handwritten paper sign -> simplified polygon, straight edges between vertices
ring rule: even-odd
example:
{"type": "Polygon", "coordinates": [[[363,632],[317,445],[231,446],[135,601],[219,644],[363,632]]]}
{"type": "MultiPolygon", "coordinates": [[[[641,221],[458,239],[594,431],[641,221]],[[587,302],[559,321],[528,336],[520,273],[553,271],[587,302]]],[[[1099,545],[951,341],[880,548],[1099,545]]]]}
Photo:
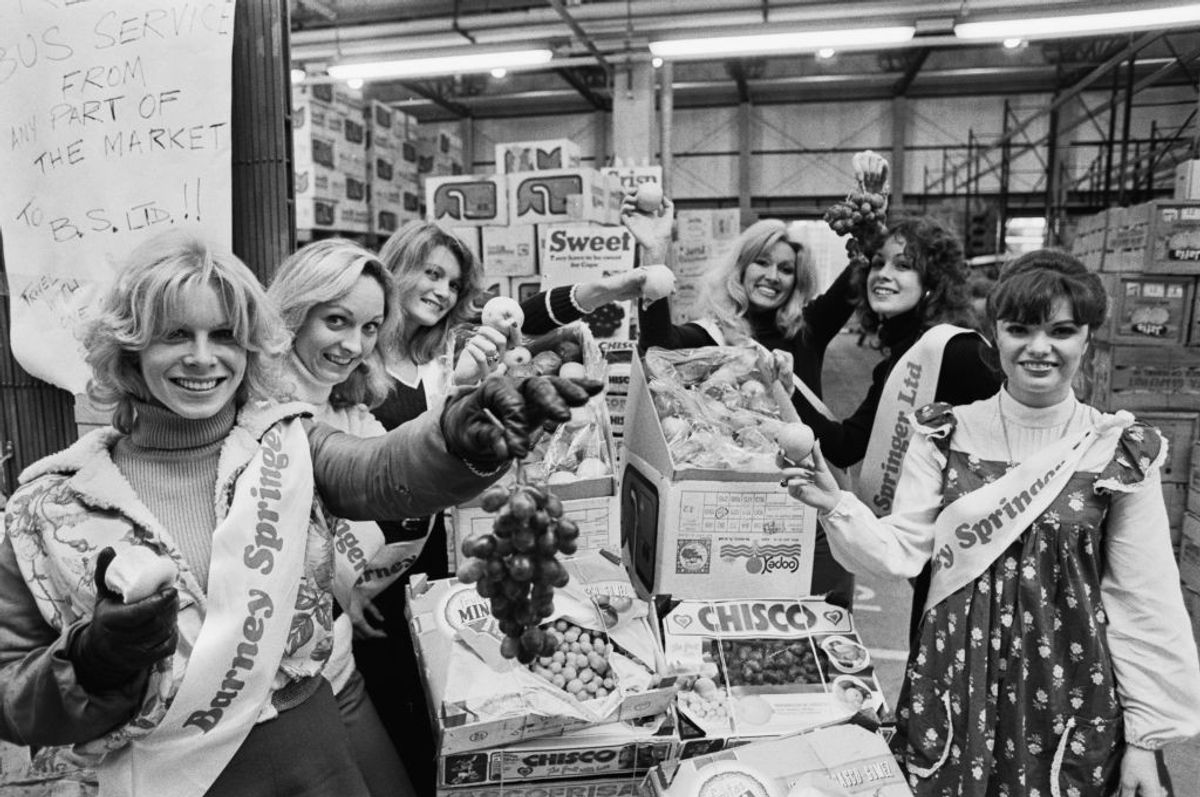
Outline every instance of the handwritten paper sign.
{"type": "Polygon", "coordinates": [[[230,116],[231,58],[235,0],[2,0],[0,10],[0,222],[10,295],[13,353],[24,368],[36,376],[78,394],[84,390],[88,374],[76,332],[130,250],[159,231],[173,227],[193,227],[215,245],[229,248],[231,233],[230,116]]]}

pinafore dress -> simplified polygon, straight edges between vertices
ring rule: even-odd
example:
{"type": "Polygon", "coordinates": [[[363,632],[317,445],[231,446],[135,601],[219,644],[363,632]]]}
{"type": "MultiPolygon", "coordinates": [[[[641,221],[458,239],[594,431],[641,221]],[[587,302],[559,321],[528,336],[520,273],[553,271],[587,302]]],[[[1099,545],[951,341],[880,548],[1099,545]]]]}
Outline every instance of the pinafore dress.
{"type": "MultiPolygon", "coordinates": [[[[1115,792],[1125,737],[1106,634],[1107,621],[1101,597],[1107,515],[1113,492],[1135,490],[1159,460],[1163,444],[1156,429],[1136,423],[1124,431],[1108,465],[1102,472],[1076,472],[1054,502],[984,573],[924,614],[898,702],[895,750],[917,795],[1045,797],[1085,797],[1115,792]]],[[[948,405],[932,405],[919,412],[918,434],[929,433],[948,460],[943,471],[943,506],[1005,474],[1008,463],[984,460],[949,447],[956,421],[948,405]]]]}

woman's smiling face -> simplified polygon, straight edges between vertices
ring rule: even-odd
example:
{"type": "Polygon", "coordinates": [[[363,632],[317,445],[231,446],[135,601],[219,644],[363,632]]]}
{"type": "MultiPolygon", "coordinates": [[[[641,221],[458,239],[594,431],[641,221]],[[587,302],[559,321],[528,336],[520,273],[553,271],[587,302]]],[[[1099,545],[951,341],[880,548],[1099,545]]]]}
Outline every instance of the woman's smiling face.
{"type": "Polygon", "coordinates": [[[410,327],[433,327],[450,312],[458,301],[461,289],[462,269],[455,255],[446,247],[438,246],[431,251],[413,287],[405,291],[405,295],[400,297],[400,308],[406,325],[410,327]]]}
{"type": "Polygon", "coordinates": [[[866,284],[868,305],[880,318],[890,318],[913,309],[918,305],[924,292],[924,285],[915,264],[906,252],[906,240],[900,237],[890,237],[871,262],[866,284]]]}
{"type": "Polygon", "coordinates": [[[797,259],[795,250],[784,241],[778,241],[745,267],[742,278],[742,285],[746,292],[750,307],[756,310],[765,311],[777,309],[788,300],[796,284],[797,259]]]}
{"type": "Polygon", "coordinates": [[[1054,302],[1049,316],[1040,323],[1023,323],[1012,320],[998,319],[994,329],[997,351],[1009,394],[1023,405],[1034,407],[1050,406],[1067,398],[1087,347],[1090,331],[1088,325],[1076,322],[1073,308],[1066,298],[1059,298],[1054,302]]]}

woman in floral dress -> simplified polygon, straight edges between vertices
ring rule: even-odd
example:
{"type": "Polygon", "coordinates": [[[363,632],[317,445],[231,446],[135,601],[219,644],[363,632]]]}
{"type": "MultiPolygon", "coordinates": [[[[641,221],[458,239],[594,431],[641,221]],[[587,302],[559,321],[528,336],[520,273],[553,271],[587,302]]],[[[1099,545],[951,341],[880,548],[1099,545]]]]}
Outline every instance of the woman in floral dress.
{"type": "Polygon", "coordinates": [[[891,515],[879,519],[850,493],[840,492],[817,448],[812,466],[787,470],[789,493],[820,510],[835,556],[851,570],[909,578],[931,561],[934,576],[899,700],[896,750],[917,795],[1161,795],[1154,751],[1200,732],[1200,666],[1181,596],[1158,471],[1167,451],[1162,435],[1123,412],[1108,416],[1076,400],[1071,386],[1092,332],[1105,319],[1106,297],[1099,279],[1067,254],[1044,250],[1023,256],[1009,266],[987,303],[1006,386],[993,398],[958,407],[934,403],[917,412],[891,515]]]}

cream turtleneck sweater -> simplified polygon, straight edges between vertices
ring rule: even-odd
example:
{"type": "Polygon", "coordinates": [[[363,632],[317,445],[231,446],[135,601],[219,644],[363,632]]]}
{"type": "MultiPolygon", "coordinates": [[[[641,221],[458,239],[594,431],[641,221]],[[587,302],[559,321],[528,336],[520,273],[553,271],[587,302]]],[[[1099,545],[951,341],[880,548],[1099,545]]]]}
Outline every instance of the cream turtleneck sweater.
{"type": "Polygon", "coordinates": [[[231,402],[210,418],[195,420],[185,419],[161,405],[137,402],[135,426],[132,433],[119,439],[112,453],[114,463],[149,510],[171,534],[202,587],[206,590],[212,546],[212,535],[216,527],[215,500],[217,466],[221,448],[236,420],[236,406],[231,402]]]}

